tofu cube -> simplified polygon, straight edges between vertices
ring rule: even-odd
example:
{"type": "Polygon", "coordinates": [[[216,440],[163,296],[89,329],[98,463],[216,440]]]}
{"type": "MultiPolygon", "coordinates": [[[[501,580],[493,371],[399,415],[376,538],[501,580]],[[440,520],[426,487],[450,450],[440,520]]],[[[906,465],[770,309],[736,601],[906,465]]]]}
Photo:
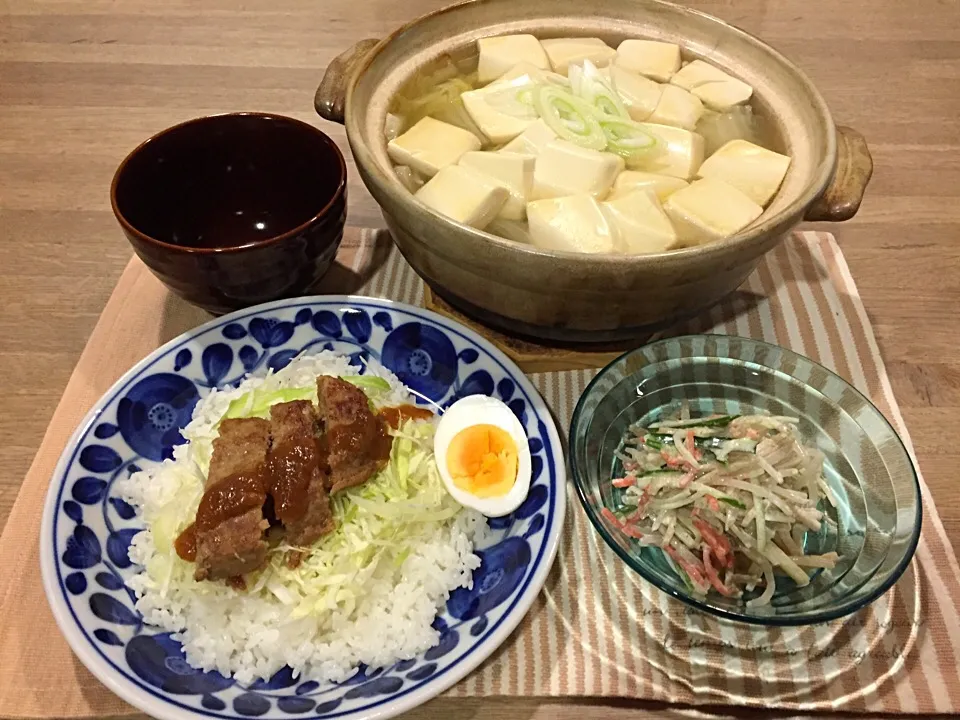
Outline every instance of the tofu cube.
{"type": "Polygon", "coordinates": [[[499,217],[510,220],[523,220],[526,216],[526,205],[531,195],[536,157],[531,155],[503,152],[467,152],[460,158],[459,165],[472,168],[496,179],[508,188],[510,196],[499,212],[499,217]]]}
{"type": "Polygon", "coordinates": [[[618,46],[614,63],[626,70],[640,74],[659,82],[667,82],[681,67],[681,53],[680,48],[677,44],[647,40],[629,39],[624,41],[618,46]]]}
{"type": "Polygon", "coordinates": [[[547,145],[537,158],[534,173],[533,198],[540,199],[585,194],[601,199],[607,194],[617,176],[624,168],[624,160],[616,155],[585,148],[563,140],[555,140],[547,145]]]}
{"type": "Polygon", "coordinates": [[[541,45],[546,52],[554,71],[566,75],[570,65],[580,64],[585,60],[589,60],[599,68],[608,65],[617,53],[599,38],[562,38],[541,41],[541,45]]]}
{"type": "MultiPolygon", "coordinates": [[[[486,227],[485,231],[503,238],[527,245],[531,245],[531,239],[527,223],[523,221],[508,220],[501,217],[498,217],[486,227]]],[[[523,214],[526,216],[526,209],[523,214]]]]}
{"type": "Polygon", "coordinates": [[[509,189],[502,183],[491,177],[472,168],[456,165],[450,165],[443,168],[416,193],[415,197],[430,208],[458,222],[482,230],[496,217],[509,197],[509,189]]]}
{"type": "Polygon", "coordinates": [[[616,65],[612,65],[609,69],[609,76],[614,88],[622,100],[631,118],[636,121],[641,122],[647,120],[657,107],[660,101],[662,90],[661,85],[643,76],[624,69],[616,65]]]}
{"type": "Polygon", "coordinates": [[[588,253],[608,253],[617,252],[617,239],[598,202],[590,195],[582,194],[572,196],[534,201],[528,204],[527,213],[531,242],[534,246],[549,250],[588,253]]]}
{"type": "Polygon", "coordinates": [[[545,69],[540,68],[528,62],[519,62],[485,87],[490,88],[512,84],[518,80],[528,84],[543,84],[549,82],[562,84],[566,81],[566,77],[553,72],[549,68],[545,69]]]}
{"type": "Polygon", "coordinates": [[[724,182],[710,178],[705,178],[696,181],[689,186],[672,194],[663,205],[664,211],[673,223],[681,242],[690,245],[701,244],[732,236],[757,219],[763,212],[763,208],[734,187],[724,182]]]}
{"type": "Polygon", "coordinates": [[[529,33],[496,37],[482,38],[477,41],[479,54],[478,69],[478,82],[486,84],[501,76],[512,67],[522,62],[529,63],[538,68],[550,69],[550,62],[545,51],[537,38],[529,33]]]}
{"type": "Polygon", "coordinates": [[[764,208],[770,202],[778,190],[791,163],[791,158],[740,139],[728,141],[701,165],[697,175],[703,178],[712,178],[723,181],[739,190],[764,208]]]}
{"type": "Polygon", "coordinates": [[[398,165],[406,165],[429,177],[436,175],[442,168],[455,164],[465,152],[479,150],[481,146],[480,140],[471,132],[447,123],[428,117],[424,117],[403,134],[388,142],[387,148],[390,159],[398,165]]]}
{"type": "Polygon", "coordinates": [[[670,82],[691,92],[710,108],[724,113],[734,106],[746,103],[751,98],[753,90],[751,86],[702,60],[694,60],[682,68],[672,77],[670,82]]]}
{"type": "Polygon", "coordinates": [[[527,78],[521,77],[506,83],[465,92],[460,95],[465,109],[480,131],[494,144],[505,143],[513,139],[537,120],[536,113],[530,108],[529,116],[523,117],[504,112],[497,107],[497,103],[512,104],[519,104],[513,96],[525,88],[532,90],[533,86],[527,78]]]}
{"type": "Polygon", "coordinates": [[[647,120],[648,122],[679,127],[689,130],[693,130],[703,113],[703,104],[696,96],[684,89],[670,84],[662,85],[661,97],[654,111],[647,120]]]}
{"type": "Polygon", "coordinates": [[[678,237],[670,220],[664,212],[657,197],[651,189],[640,189],[600,204],[616,233],[621,252],[629,254],[641,254],[661,252],[679,247],[678,237]]]}
{"type": "Polygon", "coordinates": [[[674,192],[688,186],[689,183],[681,179],[665,175],[639,171],[626,170],[617,176],[610,196],[607,200],[612,200],[632,193],[639,190],[649,190],[653,192],[661,203],[674,192]]]}
{"type": "Polygon", "coordinates": [[[518,136],[501,148],[499,152],[510,152],[538,156],[549,143],[557,139],[557,135],[541,118],[530,125],[518,136]]]}
{"type": "Polygon", "coordinates": [[[631,161],[630,169],[641,170],[653,173],[667,175],[685,180],[692,180],[703,161],[704,151],[704,141],[701,135],[684,129],[666,125],[647,123],[640,123],[644,129],[657,137],[663,145],[658,151],[631,161]]]}

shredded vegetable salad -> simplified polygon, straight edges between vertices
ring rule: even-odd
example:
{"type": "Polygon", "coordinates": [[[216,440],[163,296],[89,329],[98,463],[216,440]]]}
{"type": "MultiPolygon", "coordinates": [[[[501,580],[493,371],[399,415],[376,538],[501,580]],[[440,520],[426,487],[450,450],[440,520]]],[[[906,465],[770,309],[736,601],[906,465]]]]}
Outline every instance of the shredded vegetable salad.
{"type": "Polygon", "coordinates": [[[833,568],[839,559],[837,553],[805,554],[805,536],[835,522],[821,508],[837,502],[823,475],[824,454],[803,444],[795,418],[769,415],[715,415],[692,419],[685,405],[677,419],[630,427],[618,454],[624,473],[611,481],[619,496],[620,511],[603,508],[602,515],[623,533],[643,545],[661,547],[691,591],[701,596],[713,591],[734,599],[755,595],[745,602],[748,607],[768,605],[776,592],[776,575],[785,574],[801,587],[810,583],[809,571],[819,568],[833,568]]]}

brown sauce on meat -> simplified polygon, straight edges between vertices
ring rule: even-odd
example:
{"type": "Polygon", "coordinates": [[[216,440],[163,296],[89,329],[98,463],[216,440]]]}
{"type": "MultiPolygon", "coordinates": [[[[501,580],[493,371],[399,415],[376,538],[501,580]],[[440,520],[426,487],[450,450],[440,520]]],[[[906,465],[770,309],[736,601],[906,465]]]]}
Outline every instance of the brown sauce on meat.
{"type": "Polygon", "coordinates": [[[394,428],[399,428],[402,423],[407,420],[420,420],[432,418],[434,414],[431,410],[407,404],[400,406],[383,408],[378,414],[386,421],[388,425],[394,428]]]}
{"type": "Polygon", "coordinates": [[[199,505],[195,521],[178,536],[174,544],[178,556],[187,561],[192,562],[196,560],[197,550],[197,531],[209,530],[232,518],[237,517],[254,508],[262,507],[266,499],[266,492],[263,485],[263,479],[259,473],[239,473],[222,480],[206,490],[199,505]]]}
{"type": "Polygon", "coordinates": [[[276,517],[283,523],[297,520],[303,517],[308,507],[308,488],[311,478],[318,468],[318,448],[315,443],[307,444],[294,441],[289,441],[273,447],[270,454],[269,467],[269,477],[267,491],[272,498],[276,517]]]}
{"type": "Polygon", "coordinates": [[[262,508],[266,499],[266,490],[263,476],[259,471],[250,473],[238,473],[218,482],[206,490],[199,505],[195,523],[198,530],[209,530],[215,528],[226,520],[237,517],[254,508],[262,508]]]}
{"type": "MultiPolygon", "coordinates": [[[[426,419],[433,416],[432,411],[412,405],[384,408],[376,416],[365,412],[350,423],[329,428],[312,442],[303,442],[303,436],[276,444],[269,451],[267,462],[253,471],[240,472],[226,477],[207,488],[200,502],[195,521],[175,539],[175,550],[180,558],[194,563],[197,557],[197,534],[216,529],[224,522],[260,507],[269,523],[281,532],[283,524],[300,521],[306,516],[310,503],[310,485],[317,472],[327,475],[331,473],[330,458],[360,458],[367,462],[383,463],[389,460],[393,441],[389,428],[399,426],[405,421],[426,419]]],[[[296,567],[302,559],[301,553],[293,553],[286,559],[290,567],[296,567]]],[[[229,585],[240,588],[243,578],[230,578],[229,585]]]]}
{"type": "Polygon", "coordinates": [[[245,580],[243,576],[238,575],[226,579],[227,586],[234,590],[239,591],[244,591],[248,588],[245,580]]]}
{"type": "Polygon", "coordinates": [[[360,418],[350,423],[333,428],[326,433],[326,441],[328,453],[340,457],[366,457],[374,461],[380,462],[389,459],[392,443],[392,438],[389,434],[386,422],[378,416],[373,416],[374,428],[369,428],[370,417],[360,418]],[[369,448],[364,445],[369,439],[369,448]]]}
{"type": "Polygon", "coordinates": [[[197,551],[196,528],[195,523],[191,523],[176,539],[174,545],[178,556],[184,560],[190,562],[195,562],[197,551]]]}
{"type": "Polygon", "coordinates": [[[347,457],[357,455],[361,452],[366,428],[365,418],[360,418],[350,423],[328,429],[325,435],[328,456],[347,457]]]}
{"type": "Polygon", "coordinates": [[[388,424],[381,419],[377,417],[377,425],[369,455],[369,457],[377,462],[385,462],[389,459],[392,448],[393,438],[389,433],[388,424]]]}
{"type": "Polygon", "coordinates": [[[329,460],[330,449],[327,438],[327,434],[324,432],[319,434],[316,440],[317,445],[319,469],[323,473],[329,477],[331,470],[329,460]]]}

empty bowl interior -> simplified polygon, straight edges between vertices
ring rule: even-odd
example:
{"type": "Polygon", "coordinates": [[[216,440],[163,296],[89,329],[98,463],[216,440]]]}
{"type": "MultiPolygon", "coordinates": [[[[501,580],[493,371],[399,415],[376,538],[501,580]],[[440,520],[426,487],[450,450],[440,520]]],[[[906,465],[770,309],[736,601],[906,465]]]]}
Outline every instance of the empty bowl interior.
{"type": "Polygon", "coordinates": [[[901,440],[880,412],[861,394],[827,369],[782,348],[740,338],[698,336],[662,341],[619,358],[596,378],[578,404],[571,430],[571,463],[580,498],[599,533],[631,567],[663,590],[700,607],[729,618],[772,624],[804,624],[838,617],[866,605],[896,581],[914,552],[920,529],[920,499],[916,474],[901,440]],[[805,443],[821,450],[825,457],[824,476],[836,499],[836,508],[823,500],[820,508],[834,521],[805,536],[804,548],[808,555],[836,551],[841,557],[834,569],[815,571],[808,586],[800,588],[784,576],[777,576],[777,591],[770,605],[747,609],[742,600],[712,594],[705,599],[692,597],[660,548],[646,547],[622,534],[599,514],[603,507],[614,509],[621,505],[610,479],[624,475],[617,455],[628,427],[636,422],[645,425],[675,414],[685,399],[693,415],[766,413],[796,417],[805,443]]]}
{"type": "Polygon", "coordinates": [[[167,244],[192,248],[240,247],[291,233],[324,211],[345,184],[344,160],[332,140],[308,124],[290,118],[264,114],[240,113],[201,118],[178,125],[153,137],[131,153],[118,170],[114,187],[115,206],[119,217],[140,234],[167,244]]]}

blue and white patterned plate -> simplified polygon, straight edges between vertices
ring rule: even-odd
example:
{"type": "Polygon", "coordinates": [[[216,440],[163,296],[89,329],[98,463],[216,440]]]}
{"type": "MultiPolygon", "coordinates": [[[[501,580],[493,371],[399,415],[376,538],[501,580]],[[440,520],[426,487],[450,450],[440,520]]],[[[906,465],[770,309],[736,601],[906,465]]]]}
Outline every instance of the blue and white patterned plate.
{"type": "Polygon", "coordinates": [[[156,718],[386,718],[414,708],[459,681],[502,644],[524,616],[545,581],[557,549],[565,510],[565,464],[555,423],[541,397],[517,367],[487,341],[450,320],[415,307],[378,299],[355,297],[320,297],[281,301],[237,312],[210,322],[175,339],[136,365],[96,404],[70,440],[56,468],[46,500],[41,531],[41,565],[45,592],[62,632],[84,665],[118,696],[156,718]],[[214,672],[200,672],[187,665],[177,640],[142,622],[125,581],[136,572],[127,555],[128,545],[142,525],[136,511],[115,492],[114,481],[169,456],[198,400],[213,388],[237,384],[248,372],[285,366],[296,354],[324,349],[378,359],[410,387],[444,406],[464,395],[482,393],[506,401],[527,429],[534,473],[527,501],[510,516],[489,520],[494,535],[488,546],[477,548],[483,563],[474,573],[472,590],[457,589],[433,624],[441,633],[439,644],[416,658],[381,669],[360,668],[354,677],[340,684],[299,681],[287,667],[268,681],[242,685],[214,672]]]}

